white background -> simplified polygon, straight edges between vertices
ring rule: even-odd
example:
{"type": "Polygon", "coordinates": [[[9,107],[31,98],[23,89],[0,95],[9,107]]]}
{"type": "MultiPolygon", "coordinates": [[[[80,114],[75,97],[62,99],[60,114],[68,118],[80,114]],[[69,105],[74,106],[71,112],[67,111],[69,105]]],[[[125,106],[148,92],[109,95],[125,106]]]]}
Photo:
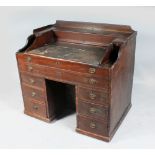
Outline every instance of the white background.
{"type": "Polygon", "coordinates": [[[155,148],[155,99],[155,53],[155,7],[1,7],[0,10],[0,71],[0,139],[0,148],[155,148]],[[30,117],[23,114],[23,106],[18,73],[15,56],[15,52],[25,44],[27,36],[31,34],[33,29],[36,28],[53,23],[60,19],[64,20],[83,21],[106,23],[131,25],[133,29],[138,31],[136,51],[136,56],[134,80],[132,100],[132,108],[110,143],[106,143],[77,133],[74,131],[76,126],[76,120],[75,115],[69,116],[55,122],[49,124],[30,117]]]}

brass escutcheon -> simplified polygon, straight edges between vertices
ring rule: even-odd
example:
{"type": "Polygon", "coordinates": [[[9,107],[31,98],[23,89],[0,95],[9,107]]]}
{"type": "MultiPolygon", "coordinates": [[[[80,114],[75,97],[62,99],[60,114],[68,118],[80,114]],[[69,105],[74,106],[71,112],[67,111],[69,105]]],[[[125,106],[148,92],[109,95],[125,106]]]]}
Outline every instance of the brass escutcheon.
{"type": "Polygon", "coordinates": [[[33,92],[31,93],[32,97],[36,96],[36,94],[37,93],[33,92]]]}
{"type": "Polygon", "coordinates": [[[89,110],[89,111],[91,114],[95,114],[97,112],[96,108],[91,107],[89,110]]]}
{"type": "Polygon", "coordinates": [[[33,69],[32,65],[31,67],[30,65],[28,68],[28,71],[32,71],[33,69]]]}
{"type": "Polygon", "coordinates": [[[58,61],[54,62],[58,65],[61,63],[58,61]]]}
{"type": "Polygon", "coordinates": [[[36,110],[40,109],[39,108],[37,105],[33,105],[33,109],[36,110]]]}
{"type": "Polygon", "coordinates": [[[26,62],[30,62],[32,59],[29,55],[26,60],[28,61],[26,62]]]}
{"type": "Polygon", "coordinates": [[[34,79],[30,79],[30,83],[33,84],[35,83],[34,79]]]}
{"type": "Polygon", "coordinates": [[[96,69],[94,68],[89,68],[89,73],[93,74],[94,73],[96,72],[96,69]]]}
{"type": "Polygon", "coordinates": [[[92,99],[92,100],[96,98],[96,94],[95,94],[91,92],[89,95],[90,99],[92,99]]]}
{"type": "Polygon", "coordinates": [[[96,124],[93,122],[90,123],[90,128],[94,129],[95,127],[96,129],[96,124]]]}
{"type": "Polygon", "coordinates": [[[95,84],[96,82],[97,81],[93,78],[90,78],[89,81],[90,84],[95,84]]]}

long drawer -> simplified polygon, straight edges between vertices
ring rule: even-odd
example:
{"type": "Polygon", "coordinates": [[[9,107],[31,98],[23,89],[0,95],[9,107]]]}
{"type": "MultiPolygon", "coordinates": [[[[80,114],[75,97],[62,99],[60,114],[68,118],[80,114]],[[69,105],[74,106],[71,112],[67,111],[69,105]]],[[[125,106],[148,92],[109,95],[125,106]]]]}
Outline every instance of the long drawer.
{"type": "Polygon", "coordinates": [[[51,67],[55,67],[60,69],[64,69],[70,71],[75,71],[81,73],[91,74],[92,75],[104,77],[105,80],[109,79],[109,71],[108,69],[104,69],[101,67],[100,66],[96,67],[89,65],[83,64],[72,62],[67,61],[63,60],[59,60],[45,57],[37,55],[36,57],[36,55],[25,53],[27,54],[19,54],[17,55],[18,63],[20,64],[24,62],[27,63],[43,65],[51,67]]]}
{"type": "Polygon", "coordinates": [[[86,116],[97,119],[101,120],[105,122],[109,121],[108,120],[108,107],[98,105],[87,103],[89,102],[85,102],[81,100],[76,101],[78,102],[77,105],[77,110],[78,114],[86,116]]]}
{"type": "Polygon", "coordinates": [[[39,65],[29,64],[23,63],[19,65],[20,71],[21,71],[29,73],[36,75],[39,75],[47,78],[53,80],[58,80],[74,84],[84,84],[90,87],[101,87],[103,89],[107,90],[108,88],[108,81],[101,77],[94,77],[88,74],[82,74],[71,71],[68,71],[60,69],[50,67],[39,65]]]}

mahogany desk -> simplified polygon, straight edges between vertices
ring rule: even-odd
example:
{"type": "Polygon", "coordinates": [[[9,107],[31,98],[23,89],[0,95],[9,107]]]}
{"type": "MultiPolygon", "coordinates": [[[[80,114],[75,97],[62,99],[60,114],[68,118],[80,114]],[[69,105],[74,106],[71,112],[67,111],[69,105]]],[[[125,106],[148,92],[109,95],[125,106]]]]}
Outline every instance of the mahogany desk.
{"type": "Polygon", "coordinates": [[[127,113],[131,106],[131,95],[133,79],[135,50],[136,32],[128,26],[80,22],[58,21],[53,25],[50,25],[34,30],[32,35],[28,37],[27,44],[16,53],[17,58],[22,91],[25,109],[24,113],[38,119],[49,122],[55,119],[60,118],[68,114],[76,111],[77,121],[77,126],[76,131],[83,134],[106,141],[110,141],[112,137],[127,113]]]}

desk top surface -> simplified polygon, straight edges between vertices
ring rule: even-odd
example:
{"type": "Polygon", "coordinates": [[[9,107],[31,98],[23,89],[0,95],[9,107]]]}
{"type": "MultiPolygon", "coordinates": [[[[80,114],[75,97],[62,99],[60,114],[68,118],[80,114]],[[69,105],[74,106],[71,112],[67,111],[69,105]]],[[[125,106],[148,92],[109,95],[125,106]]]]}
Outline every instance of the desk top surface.
{"type": "Polygon", "coordinates": [[[97,66],[100,64],[101,64],[106,52],[106,48],[104,47],[98,47],[83,45],[70,44],[62,43],[54,43],[56,44],[51,44],[43,46],[39,48],[29,51],[29,54],[40,55],[50,58],[53,58],[66,60],[83,63],[88,64],[95,66],[97,66]]]}

